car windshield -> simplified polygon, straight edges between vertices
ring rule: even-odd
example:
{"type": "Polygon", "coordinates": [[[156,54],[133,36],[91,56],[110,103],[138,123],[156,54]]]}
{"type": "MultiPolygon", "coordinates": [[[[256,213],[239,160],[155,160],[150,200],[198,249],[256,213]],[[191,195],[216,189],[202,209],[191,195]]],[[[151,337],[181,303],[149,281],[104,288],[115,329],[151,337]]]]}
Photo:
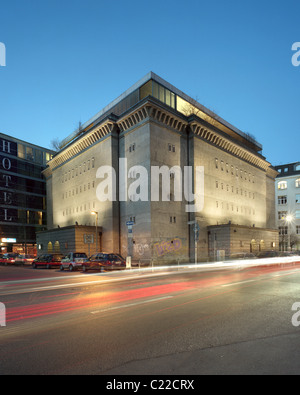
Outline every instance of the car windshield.
{"type": "Polygon", "coordinates": [[[74,258],[86,258],[87,257],[85,253],[74,253],[74,258]]]}
{"type": "Polygon", "coordinates": [[[115,255],[118,259],[125,260],[120,254],[115,254],[115,255]]]}

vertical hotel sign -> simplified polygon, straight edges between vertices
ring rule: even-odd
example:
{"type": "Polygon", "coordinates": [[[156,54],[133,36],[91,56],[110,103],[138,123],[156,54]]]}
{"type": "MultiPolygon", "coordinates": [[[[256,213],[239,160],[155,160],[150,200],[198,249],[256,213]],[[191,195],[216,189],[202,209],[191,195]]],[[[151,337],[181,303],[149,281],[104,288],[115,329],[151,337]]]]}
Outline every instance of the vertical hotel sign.
{"type": "Polygon", "coordinates": [[[13,158],[17,156],[17,143],[4,139],[0,138],[0,187],[1,185],[0,194],[0,221],[9,223],[16,221],[17,214],[17,210],[9,207],[13,205],[14,198],[13,194],[11,190],[16,182],[16,177],[10,173],[16,172],[17,160],[13,158]]]}

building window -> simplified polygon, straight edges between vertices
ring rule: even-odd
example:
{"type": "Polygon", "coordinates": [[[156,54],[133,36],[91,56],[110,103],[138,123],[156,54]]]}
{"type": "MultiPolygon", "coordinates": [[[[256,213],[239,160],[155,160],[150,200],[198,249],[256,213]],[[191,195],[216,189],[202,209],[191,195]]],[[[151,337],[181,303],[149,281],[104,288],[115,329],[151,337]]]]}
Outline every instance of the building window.
{"type": "Polygon", "coordinates": [[[298,188],[300,187],[300,178],[298,178],[295,182],[295,187],[298,188]]]}
{"type": "Polygon", "coordinates": [[[135,150],[135,143],[134,143],[130,145],[129,148],[129,152],[134,152],[135,150]]]}
{"type": "Polygon", "coordinates": [[[287,204],[287,196],[278,196],[278,205],[282,205],[287,204]]]}
{"type": "Polygon", "coordinates": [[[295,166],[295,171],[300,171],[300,164],[296,165],[295,166]]]}
{"type": "Polygon", "coordinates": [[[296,203],[300,203],[300,194],[296,194],[296,198],[295,201],[296,199],[296,203]]]}
{"type": "Polygon", "coordinates": [[[288,227],[286,226],[280,226],[279,229],[279,235],[282,236],[287,235],[288,233],[288,227]]]}
{"type": "Polygon", "coordinates": [[[168,146],[168,151],[171,152],[175,152],[176,150],[175,149],[175,145],[173,145],[169,143],[168,146]]]}
{"type": "Polygon", "coordinates": [[[53,251],[53,246],[51,240],[49,243],[48,241],[47,250],[48,253],[52,253],[53,251]]]}
{"type": "Polygon", "coordinates": [[[288,211],[279,211],[278,214],[278,220],[284,220],[286,218],[287,212],[288,211]]]}
{"type": "Polygon", "coordinates": [[[218,169],[218,160],[219,159],[215,158],[215,168],[218,169]]]}
{"type": "Polygon", "coordinates": [[[27,160],[31,160],[32,161],[34,160],[33,149],[30,147],[26,147],[26,156],[27,160]]]}
{"type": "Polygon", "coordinates": [[[300,225],[297,225],[296,228],[296,234],[299,235],[300,235],[300,225]]]}
{"type": "Polygon", "coordinates": [[[287,189],[287,181],[280,181],[279,183],[278,181],[278,186],[277,186],[279,190],[287,189]]]}
{"type": "Polygon", "coordinates": [[[300,210],[296,210],[295,213],[295,217],[296,219],[300,219],[300,210]]]}
{"type": "Polygon", "coordinates": [[[18,144],[18,157],[24,159],[25,159],[25,149],[24,145],[20,144],[18,144]]]}

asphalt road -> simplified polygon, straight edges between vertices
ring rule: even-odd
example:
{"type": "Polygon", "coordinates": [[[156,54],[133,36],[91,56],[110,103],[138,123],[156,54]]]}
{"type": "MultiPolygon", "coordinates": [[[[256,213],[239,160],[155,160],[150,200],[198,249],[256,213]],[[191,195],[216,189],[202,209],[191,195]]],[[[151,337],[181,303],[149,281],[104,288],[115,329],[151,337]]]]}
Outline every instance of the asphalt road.
{"type": "Polygon", "coordinates": [[[207,270],[181,267],[170,270],[139,270],[114,273],[89,274],[61,272],[55,270],[0,266],[0,301],[6,307],[6,326],[0,327],[0,374],[52,375],[57,374],[124,375],[193,375],[216,374],[300,374],[300,327],[293,325],[292,320],[297,324],[297,311],[292,310],[293,303],[300,302],[300,264],[286,264],[258,267],[211,267],[207,270]]]}

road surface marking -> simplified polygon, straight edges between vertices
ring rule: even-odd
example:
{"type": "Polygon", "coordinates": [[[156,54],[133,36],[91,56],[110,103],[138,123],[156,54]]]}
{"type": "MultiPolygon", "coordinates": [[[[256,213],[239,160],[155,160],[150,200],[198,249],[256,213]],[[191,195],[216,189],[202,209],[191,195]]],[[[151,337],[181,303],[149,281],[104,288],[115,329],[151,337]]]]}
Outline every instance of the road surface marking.
{"type": "Polygon", "coordinates": [[[95,311],[92,311],[91,314],[98,314],[100,313],[109,311],[114,310],[130,307],[139,305],[149,303],[166,299],[173,298],[173,296],[166,296],[164,297],[156,298],[138,302],[127,304],[125,305],[112,307],[95,311]]]}

